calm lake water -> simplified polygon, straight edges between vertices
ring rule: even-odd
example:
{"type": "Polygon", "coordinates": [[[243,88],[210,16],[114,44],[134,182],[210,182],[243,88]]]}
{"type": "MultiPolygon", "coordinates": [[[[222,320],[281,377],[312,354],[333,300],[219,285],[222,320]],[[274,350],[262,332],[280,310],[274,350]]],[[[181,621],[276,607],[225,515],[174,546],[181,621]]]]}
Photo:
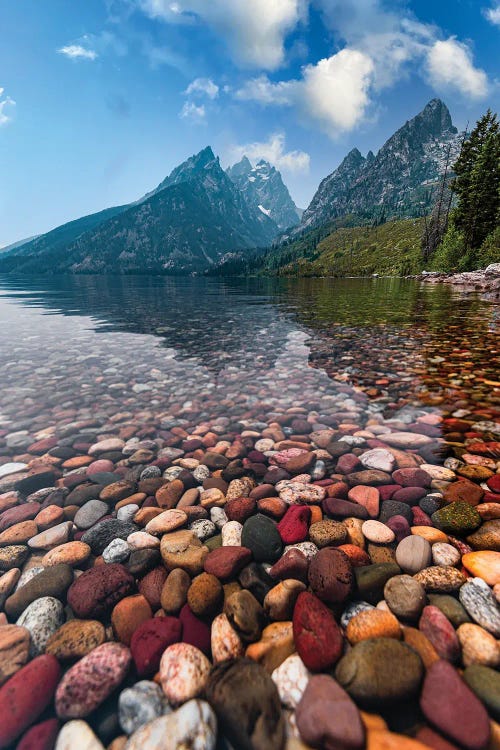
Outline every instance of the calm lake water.
{"type": "Polygon", "coordinates": [[[240,419],[265,420],[271,414],[296,405],[321,412],[331,399],[359,400],[367,410],[400,416],[405,409],[425,407],[438,410],[450,406],[484,408],[500,403],[496,382],[499,370],[498,308],[474,296],[464,296],[449,287],[426,285],[400,279],[296,280],[222,280],[155,277],[0,277],[0,428],[35,431],[64,419],[109,418],[121,411],[138,417],[160,411],[193,423],[219,415],[240,419]]]}

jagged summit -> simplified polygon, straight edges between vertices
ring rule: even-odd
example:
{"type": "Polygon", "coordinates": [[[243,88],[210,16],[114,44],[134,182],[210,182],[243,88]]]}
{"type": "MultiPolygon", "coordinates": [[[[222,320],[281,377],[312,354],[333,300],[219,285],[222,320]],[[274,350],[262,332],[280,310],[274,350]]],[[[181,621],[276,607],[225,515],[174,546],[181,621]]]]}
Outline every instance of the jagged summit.
{"type": "Polygon", "coordinates": [[[390,137],[375,156],[370,150],[365,159],[357,148],[353,148],[334,171],[323,180],[310,205],[304,213],[301,224],[295,232],[324,224],[333,219],[349,214],[365,219],[377,216],[383,212],[385,216],[416,216],[430,209],[433,198],[432,186],[438,180],[444,169],[448,149],[451,149],[450,162],[454,161],[460,147],[460,137],[446,105],[439,99],[435,98],[428,102],[421,112],[409,120],[390,137]]]}
{"type": "Polygon", "coordinates": [[[227,169],[227,175],[244,195],[248,203],[256,208],[263,214],[273,219],[282,231],[298,224],[300,220],[300,214],[291,197],[287,188],[283,182],[280,172],[272,165],[264,159],[260,159],[254,167],[248,158],[244,156],[238,163],[227,169]]]}

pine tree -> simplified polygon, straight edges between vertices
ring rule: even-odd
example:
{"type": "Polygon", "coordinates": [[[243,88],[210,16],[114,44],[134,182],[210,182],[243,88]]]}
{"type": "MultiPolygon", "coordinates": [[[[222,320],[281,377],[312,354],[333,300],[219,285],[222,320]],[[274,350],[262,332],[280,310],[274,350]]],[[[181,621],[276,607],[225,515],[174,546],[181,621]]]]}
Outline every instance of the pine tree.
{"type": "Polygon", "coordinates": [[[459,199],[453,217],[454,224],[463,234],[465,246],[468,252],[478,249],[489,233],[493,231],[498,221],[500,202],[500,134],[497,116],[490,110],[479,120],[469,138],[464,142],[458,159],[454,166],[455,178],[453,182],[453,188],[459,199]]]}

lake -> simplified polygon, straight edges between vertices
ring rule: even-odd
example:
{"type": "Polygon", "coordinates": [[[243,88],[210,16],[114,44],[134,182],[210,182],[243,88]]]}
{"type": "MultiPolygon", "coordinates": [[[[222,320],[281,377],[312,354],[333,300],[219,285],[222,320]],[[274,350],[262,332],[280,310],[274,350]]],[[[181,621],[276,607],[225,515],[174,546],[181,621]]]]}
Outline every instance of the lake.
{"type": "Polygon", "coordinates": [[[472,295],[464,296],[447,286],[433,286],[402,279],[279,279],[221,280],[138,276],[98,277],[89,276],[21,277],[0,277],[0,373],[2,385],[0,420],[11,428],[31,430],[53,424],[61,413],[105,418],[121,410],[134,413],[147,409],[170,413],[191,423],[218,415],[266,420],[267,414],[294,406],[321,411],[322,405],[342,395],[362,400],[368,410],[396,414],[408,406],[439,409],[454,400],[464,405],[488,406],[499,401],[491,383],[498,377],[498,308],[472,295]]]}

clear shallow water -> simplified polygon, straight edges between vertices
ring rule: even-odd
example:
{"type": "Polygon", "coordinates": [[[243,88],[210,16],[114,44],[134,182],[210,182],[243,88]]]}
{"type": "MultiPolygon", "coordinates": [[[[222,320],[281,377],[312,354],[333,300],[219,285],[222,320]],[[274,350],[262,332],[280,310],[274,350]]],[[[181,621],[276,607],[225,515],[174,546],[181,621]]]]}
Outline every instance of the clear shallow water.
{"type": "Polygon", "coordinates": [[[446,408],[449,403],[486,409],[500,402],[498,386],[498,307],[443,287],[396,279],[307,280],[220,280],[133,276],[129,277],[0,277],[0,428],[36,431],[64,420],[93,418],[104,421],[124,412],[145,422],[158,412],[195,423],[219,416],[260,421],[295,405],[321,413],[333,403],[345,402],[347,411],[354,398],[368,411],[382,411],[399,416],[406,407],[446,408]]]}

